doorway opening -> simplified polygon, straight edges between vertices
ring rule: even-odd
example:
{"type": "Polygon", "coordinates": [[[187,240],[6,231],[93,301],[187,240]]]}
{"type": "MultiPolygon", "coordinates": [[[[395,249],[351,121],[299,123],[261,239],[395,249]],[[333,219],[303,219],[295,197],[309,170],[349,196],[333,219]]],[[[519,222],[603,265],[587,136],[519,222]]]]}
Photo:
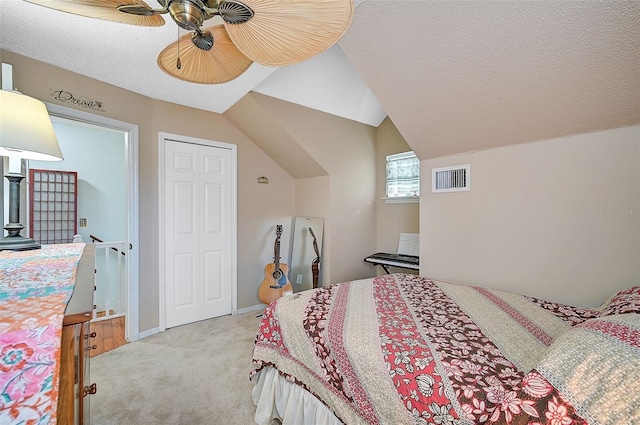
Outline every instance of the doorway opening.
{"type": "MultiPolygon", "coordinates": [[[[139,227],[138,126],[128,123],[57,105],[47,104],[65,159],[59,166],[72,165],[78,172],[78,233],[84,243],[96,243],[96,269],[100,269],[96,275],[96,305],[93,317],[99,321],[101,317],[112,315],[124,329],[124,339],[135,342],[139,337],[139,227]],[[67,143],[72,147],[65,150],[67,143]]],[[[51,162],[43,166],[30,164],[32,168],[50,168],[51,162]]]]}

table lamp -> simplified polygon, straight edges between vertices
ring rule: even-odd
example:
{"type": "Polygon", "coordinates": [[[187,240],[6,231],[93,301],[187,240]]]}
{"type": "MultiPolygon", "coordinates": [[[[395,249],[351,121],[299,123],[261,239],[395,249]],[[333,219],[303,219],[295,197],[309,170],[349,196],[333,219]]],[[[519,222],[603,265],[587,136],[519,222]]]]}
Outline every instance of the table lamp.
{"type": "MultiPolygon", "coordinates": [[[[0,90],[0,156],[22,159],[31,159],[45,161],[59,161],[63,158],[47,109],[43,102],[15,91],[8,91],[0,90]]],[[[25,177],[10,170],[6,177],[9,181],[9,223],[3,227],[9,234],[0,240],[0,251],[5,250],[21,251],[41,248],[40,244],[30,238],[21,236],[20,232],[24,227],[20,222],[20,182],[25,177]]]]}

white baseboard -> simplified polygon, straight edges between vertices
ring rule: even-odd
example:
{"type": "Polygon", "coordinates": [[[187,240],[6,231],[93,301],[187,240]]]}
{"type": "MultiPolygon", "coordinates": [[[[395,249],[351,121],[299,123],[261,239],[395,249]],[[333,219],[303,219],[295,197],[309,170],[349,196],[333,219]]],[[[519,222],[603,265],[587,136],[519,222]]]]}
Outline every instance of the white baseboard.
{"type": "Polygon", "coordinates": [[[156,334],[160,332],[160,328],[158,327],[154,328],[152,328],[145,331],[139,333],[138,336],[138,340],[156,334]]]}
{"type": "MultiPolygon", "coordinates": [[[[236,315],[239,315],[259,310],[263,310],[268,305],[264,304],[260,304],[249,307],[236,310],[236,315]]],[[[139,333],[138,335],[138,339],[142,339],[147,337],[161,332],[160,327],[155,327],[139,333]]]]}
{"type": "Polygon", "coordinates": [[[239,315],[251,312],[253,311],[262,310],[268,306],[265,304],[258,304],[260,305],[256,305],[249,307],[244,308],[236,310],[236,315],[239,315]]]}

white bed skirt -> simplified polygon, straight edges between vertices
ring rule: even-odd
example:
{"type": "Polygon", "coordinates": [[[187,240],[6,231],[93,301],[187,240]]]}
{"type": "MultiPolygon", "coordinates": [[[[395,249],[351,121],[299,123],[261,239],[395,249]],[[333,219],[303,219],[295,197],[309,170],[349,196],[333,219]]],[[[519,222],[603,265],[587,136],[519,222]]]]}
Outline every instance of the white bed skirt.
{"type": "Polygon", "coordinates": [[[311,394],[301,387],[286,380],[275,368],[268,366],[263,369],[252,378],[254,385],[252,392],[253,401],[256,406],[255,422],[259,425],[269,425],[275,423],[274,419],[280,420],[283,425],[342,425],[341,421],[337,419],[330,409],[311,394]]]}

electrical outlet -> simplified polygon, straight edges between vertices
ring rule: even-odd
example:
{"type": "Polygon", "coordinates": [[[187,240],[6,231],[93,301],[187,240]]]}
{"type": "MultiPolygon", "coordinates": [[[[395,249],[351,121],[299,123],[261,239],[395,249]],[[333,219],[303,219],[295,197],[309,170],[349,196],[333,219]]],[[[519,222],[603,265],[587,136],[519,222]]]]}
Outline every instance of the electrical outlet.
{"type": "Polygon", "coordinates": [[[303,276],[302,274],[298,274],[296,278],[296,284],[301,284],[302,282],[303,276]]]}

